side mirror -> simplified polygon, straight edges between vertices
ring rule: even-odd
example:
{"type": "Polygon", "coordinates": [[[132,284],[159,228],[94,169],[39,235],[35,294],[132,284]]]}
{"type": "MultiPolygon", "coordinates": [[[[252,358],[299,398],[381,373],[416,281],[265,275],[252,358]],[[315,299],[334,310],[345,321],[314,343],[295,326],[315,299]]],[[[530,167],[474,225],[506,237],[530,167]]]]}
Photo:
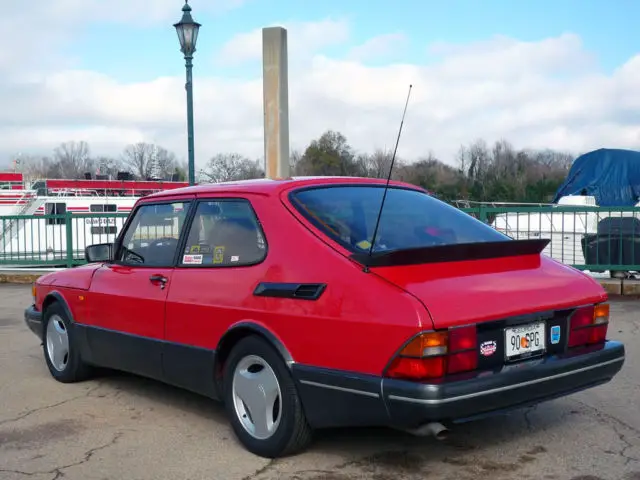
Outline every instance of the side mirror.
{"type": "Polygon", "coordinates": [[[106,243],[104,244],[99,244],[91,245],[85,248],[85,258],[88,263],[105,262],[111,262],[113,259],[113,243],[106,243]]]}

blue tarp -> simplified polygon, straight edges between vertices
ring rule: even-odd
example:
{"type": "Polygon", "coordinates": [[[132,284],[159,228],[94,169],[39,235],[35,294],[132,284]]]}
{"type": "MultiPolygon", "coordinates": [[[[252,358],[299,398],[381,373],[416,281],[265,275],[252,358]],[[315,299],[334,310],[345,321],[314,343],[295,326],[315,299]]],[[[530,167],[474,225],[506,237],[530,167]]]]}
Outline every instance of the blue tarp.
{"type": "Polygon", "coordinates": [[[636,151],[619,149],[599,149],[580,156],[575,160],[565,180],[556,193],[553,203],[557,203],[560,197],[568,195],[590,195],[595,197],[598,206],[632,206],[638,203],[640,195],[640,152],[636,151]]]}

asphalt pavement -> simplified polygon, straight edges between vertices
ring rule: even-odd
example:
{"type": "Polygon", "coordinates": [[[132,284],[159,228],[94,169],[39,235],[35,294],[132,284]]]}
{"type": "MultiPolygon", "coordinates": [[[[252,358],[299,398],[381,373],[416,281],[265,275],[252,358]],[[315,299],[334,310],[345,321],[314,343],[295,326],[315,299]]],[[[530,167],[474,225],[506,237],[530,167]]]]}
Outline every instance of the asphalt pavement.
{"type": "Polygon", "coordinates": [[[23,311],[30,301],[30,286],[1,285],[0,292],[0,480],[200,480],[354,480],[428,479],[451,480],[470,480],[478,478],[544,480],[640,480],[640,300],[614,300],[610,336],[626,342],[627,360],[618,378],[606,385],[501,417],[459,426],[446,441],[415,437],[387,429],[351,429],[320,432],[310,450],[298,456],[268,462],[247,452],[236,442],[220,405],[197,395],[134,376],[114,373],[79,384],[64,385],[53,380],[47,371],[39,342],[23,323],[23,311]]]}

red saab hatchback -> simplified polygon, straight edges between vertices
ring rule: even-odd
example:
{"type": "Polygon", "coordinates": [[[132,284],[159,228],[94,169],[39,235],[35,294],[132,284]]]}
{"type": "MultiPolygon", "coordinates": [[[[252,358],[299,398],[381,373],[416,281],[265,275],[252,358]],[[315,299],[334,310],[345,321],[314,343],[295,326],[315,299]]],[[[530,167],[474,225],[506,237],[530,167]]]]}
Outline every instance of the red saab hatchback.
{"type": "Polygon", "coordinates": [[[25,322],[42,341],[45,361],[53,377],[62,383],[87,379],[95,365],[153,378],[223,401],[237,437],[250,452],[273,458],[298,452],[309,444],[314,429],[341,426],[387,426],[441,437],[452,424],[540,402],[605,383],[619,373],[625,358],[624,344],[606,339],[610,313],[606,294],[595,280],[540,253],[548,240],[514,240],[410,184],[391,182],[372,248],[385,182],[376,179],[331,177],[251,181],[190,187],[151,195],[139,200],[114,244],[92,245],[85,250],[89,265],[45,275],[34,285],[34,304],[25,311],[25,322]]]}

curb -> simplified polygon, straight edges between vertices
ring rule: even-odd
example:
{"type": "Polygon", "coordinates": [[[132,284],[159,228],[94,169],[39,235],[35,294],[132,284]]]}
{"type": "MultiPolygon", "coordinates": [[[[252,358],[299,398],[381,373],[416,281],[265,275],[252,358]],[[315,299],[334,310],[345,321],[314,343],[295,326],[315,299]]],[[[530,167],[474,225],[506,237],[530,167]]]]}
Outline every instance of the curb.
{"type": "Polygon", "coordinates": [[[600,284],[610,296],[640,297],[640,280],[636,279],[599,279],[600,284]]]}
{"type": "Polygon", "coordinates": [[[19,273],[0,273],[0,284],[31,284],[33,283],[45,273],[31,273],[27,274],[19,273]]]}

